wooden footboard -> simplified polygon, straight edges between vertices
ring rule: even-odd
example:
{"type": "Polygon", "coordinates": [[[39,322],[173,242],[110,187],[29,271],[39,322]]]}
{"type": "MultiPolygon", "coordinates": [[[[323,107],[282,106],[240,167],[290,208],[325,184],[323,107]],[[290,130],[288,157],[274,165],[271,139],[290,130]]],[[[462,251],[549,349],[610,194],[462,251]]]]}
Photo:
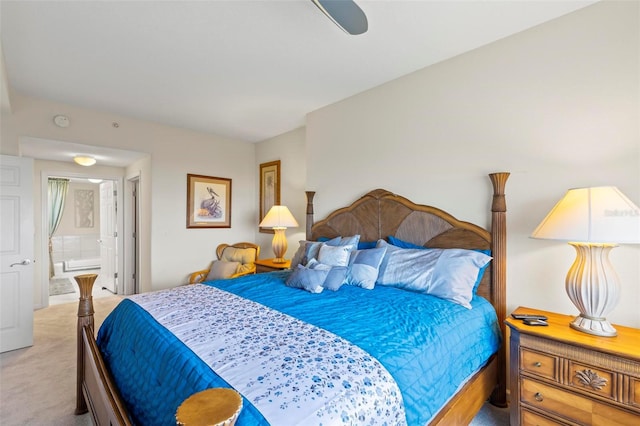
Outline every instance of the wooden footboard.
{"type": "Polygon", "coordinates": [[[83,379],[81,384],[82,394],[93,420],[94,425],[100,426],[105,425],[131,425],[126,409],[109,374],[103,361],[95,340],[93,336],[93,329],[87,326],[83,327],[83,338],[82,342],[83,356],[83,379]]]}
{"type": "Polygon", "coordinates": [[[78,310],[77,343],[77,377],[76,414],[83,414],[89,411],[92,417],[93,424],[97,426],[108,425],[130,425],[129,416],[103,360],[96,343],[94,333],[94,310],[92,296],[92,288],[97,275],[93,274],[87,274],[74,277],[78,283],[80,292],[80,298],[78,310]]]}

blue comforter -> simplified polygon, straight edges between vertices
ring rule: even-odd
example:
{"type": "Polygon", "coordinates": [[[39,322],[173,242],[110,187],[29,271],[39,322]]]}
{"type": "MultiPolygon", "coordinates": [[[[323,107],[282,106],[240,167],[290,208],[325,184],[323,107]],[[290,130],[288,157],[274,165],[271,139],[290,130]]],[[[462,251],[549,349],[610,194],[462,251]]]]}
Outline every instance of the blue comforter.
{"type": "MultiPolygon", "coordinates": [[[[423,425],[431,419],[465,379],[478,370],[499,347],[500,333],[495,311],[484,298],[474,297],[471,310],[439,298],[390,287],[376,286],[372,291],[345,285],[336,292],[326,291],[316,294],[284,286],[284,281],[290,272],[275,272],[205,283],[260,303],[332,332],[357,345],[379,360],[393,376],[402,392],[409,425],[423,425]]],[[[211,387],[229,386],[185,346],[161,326],[145,311],[132,301],[124,300],[106,319],[98,334],[98,344],[135,424],[154,425],[175,424],[175,412],[184,399],[195,392],[211,387]]],[[[265,418],[245,399],[237,426],[266,425],[265,418]]]]}

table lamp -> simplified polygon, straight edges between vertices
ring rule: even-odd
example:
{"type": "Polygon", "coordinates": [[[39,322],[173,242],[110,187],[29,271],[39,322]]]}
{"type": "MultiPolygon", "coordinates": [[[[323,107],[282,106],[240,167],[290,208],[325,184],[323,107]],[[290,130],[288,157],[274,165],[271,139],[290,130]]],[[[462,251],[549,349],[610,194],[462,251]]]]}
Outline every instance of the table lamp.
{"type": "Polygon", "coordinates": [[[566,241],[576,249],[576,258],[569,270],[565,282],[567,294],[580,313],[570,325],[574,329],[594,335],[609,337],[614,336],[618,333],[605,317],[618,304],[620,293],[619,279],[608,258],[610,252],[618,243],[635,244],[640,243],[640,209],[614,186],[570,189],[541,222],[530,236],[534,238],[566,241]]]}
{"type": "Polygon", "coordinates": [[[274,230],[274,236],[272,242],[272,246],[275,256],[274,263],[286,263],[284,256],[287,250],[287,242],[285,234],[285,230],[289,227],[295,227],[299,226],[297,222],[287,207],[280,205],[274,205],[268,212],[259,225],[260,227],[271,228],[274,230]]]}

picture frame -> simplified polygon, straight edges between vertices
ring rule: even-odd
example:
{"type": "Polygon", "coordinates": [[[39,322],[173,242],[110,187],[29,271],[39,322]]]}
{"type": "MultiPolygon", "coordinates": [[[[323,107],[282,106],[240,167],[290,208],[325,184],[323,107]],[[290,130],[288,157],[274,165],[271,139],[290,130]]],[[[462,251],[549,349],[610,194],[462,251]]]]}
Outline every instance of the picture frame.
{"type": "MultiPolygon", "coordinates": [[[[280,199],[280,173],[281,163],[279,159],[275,161],[260,164],[259,168],[260,178],[259,219],[258,223],[260,223],[273,205],[280,205],[281,200],[280,199]]],[[[273,229],[260,227],[258,232],[267,233],[274,233],[273,229]]]]}
{"type": "Polygon", "coordinates": [[[187,174],[187,228],[231,228],[231,207],[232,201],[231,192],[232,188],[231,183],[231,179],[193,174],[187,174]]]}
{"type": "Polygon", "coordinates": [[[76,189],[74,192],[74,210],[75,228],[94,228],[94,222],[95,206],[94,208],[95,191],[90,189],[76,189]]]}

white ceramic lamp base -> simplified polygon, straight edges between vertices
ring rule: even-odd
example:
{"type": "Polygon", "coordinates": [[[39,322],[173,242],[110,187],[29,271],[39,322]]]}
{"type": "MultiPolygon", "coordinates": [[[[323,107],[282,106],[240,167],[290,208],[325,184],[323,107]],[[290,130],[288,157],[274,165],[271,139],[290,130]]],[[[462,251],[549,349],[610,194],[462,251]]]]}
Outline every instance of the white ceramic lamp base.
{"type": "Polygon", "coordinates": [[[579,316],[570,324],[571,328],[590,334],[607,337],[617,336],[617,331],[605,317],[618,304],[620,293],[619,279],[608,258],[610,250],[617,246],[613,244],[577,243],[569,242],[576,250],[576,258],[566,277],[566,290],[569,297],[580,312],[579,316]]]}

